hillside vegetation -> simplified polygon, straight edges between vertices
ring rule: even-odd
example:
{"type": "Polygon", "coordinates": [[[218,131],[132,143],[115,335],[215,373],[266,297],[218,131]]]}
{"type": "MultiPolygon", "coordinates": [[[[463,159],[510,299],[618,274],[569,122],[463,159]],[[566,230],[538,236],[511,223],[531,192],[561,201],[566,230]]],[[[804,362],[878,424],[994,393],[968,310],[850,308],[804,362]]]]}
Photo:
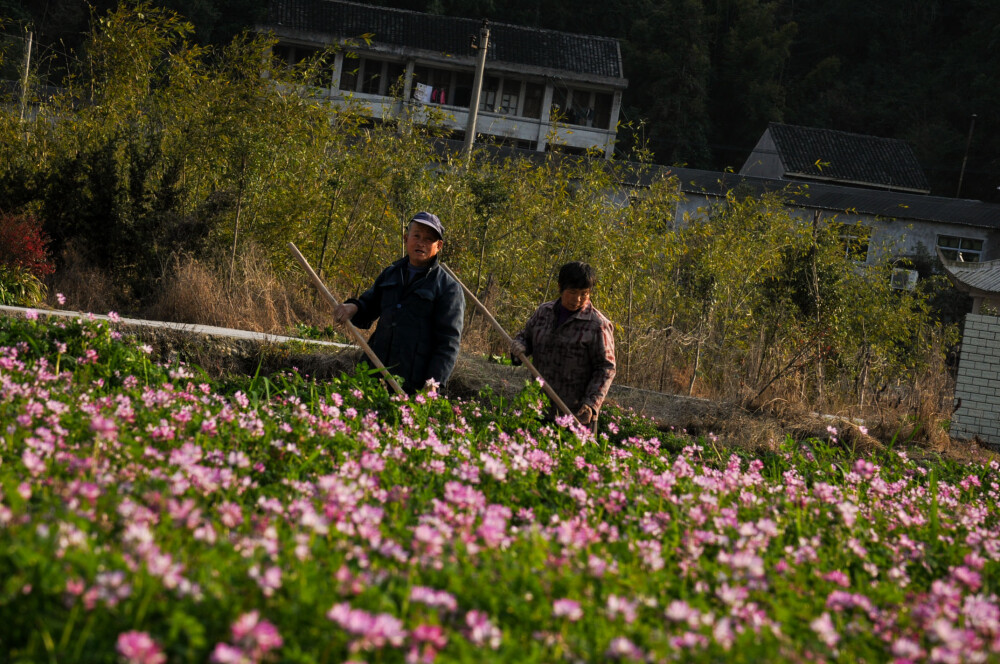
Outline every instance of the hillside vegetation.
{"type": "MultiPolygon", "coordinates": [[[[624,72],[630,83],[623,97],[620,157],[625,158],[633,146],[649,147],[657,163],[715,170],[739,169],[770,120],[904,140],[913,146],[936,195],[966,197],[998,202],[1000,177],[999,52],[994,34],[1000,21],[1000,5],[989,0],[936,0],[864,2],[855,0],[621,0],[612,4],[598,0],[371,0],[368,4],[617,38],[621,44],[624,72]]],[[[12,19],[0,34],[5,79],[20,79],[28,29],[35,33],[35,71],[45,80],[61,77],[68,53],[78,49],[91,17],[88,6],[100,17],[118,5],[119,0],[45,0],[0,0],[0,16],[12,19]]],[[[177,10],[194,23],[199,44],[226,44],[235,34],[265,22],[268,0],[156,0],[153,4],[177,10]]]]}
{"type": "MultiPolygon", "coordinates": [[[[6,259],[9,282],[36,287],[5,290],[7,302],[62,298],[82,311],[107,311],[284,333],[297,324],[319,333],[329,322],[285,245],[293,240],[342,300],[368,286],[381,268],[401,254],[401,232],[412,213],[425,208],[439,214],[446,227],[445,260],[509,330],[518,329],[538,303],[556,296],[555,272],[567,260],[592,262],[600,277],[594,303],[615,322],[620,383],[729,401],[754,409],[812,409],[911,424],[925,437],[942,436],[951,403],[945,356],[955,339],[955,330],[939,321],[929,303],[946,289],[939,279],[925,279],[915,292],[890,290],[887,263],[861,265],[852,260],[845,229],[834,217],[796,222],[776,194],[753,199],[733,190],[719,205],[677,221],[678,183],[664,176],[642,191],[625,190],[601,162],[548,155],[543,161],[496,160],[479,151],[470,165],[436,154],[427,140],[436,131],[393,119],[372,124],[350,109],[336,112],[302,92],[320,61],[308,61],[291,71],[269,60],[269,40],[244,35],[217,50],[192,43],[192,25],[172,12],[145,5],[114,10],[97,20],[62,93],[39,104],[37,114],[0,113],[0,199],[5,217],[44,232],[56,273],[49,275],[29,261],[6,259]]],[[[464,350],[491,357],[507,350],[470,306],[464,350]]],[[[616,166],[642,170],[640,159],[616,166]]]]}

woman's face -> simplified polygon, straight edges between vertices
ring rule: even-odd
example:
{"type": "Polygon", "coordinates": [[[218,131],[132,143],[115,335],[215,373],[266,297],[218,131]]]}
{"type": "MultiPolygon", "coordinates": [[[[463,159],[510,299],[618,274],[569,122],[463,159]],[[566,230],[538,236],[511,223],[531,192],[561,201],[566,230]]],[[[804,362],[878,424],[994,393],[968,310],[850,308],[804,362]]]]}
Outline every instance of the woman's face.
{"type": "Polygon", "coordinates": [[[591,289],[585,289],[567,288],[560,293],[560,302],[563,307],[570,311],[577,311],[588,303],[591,293],[591,289]]]}

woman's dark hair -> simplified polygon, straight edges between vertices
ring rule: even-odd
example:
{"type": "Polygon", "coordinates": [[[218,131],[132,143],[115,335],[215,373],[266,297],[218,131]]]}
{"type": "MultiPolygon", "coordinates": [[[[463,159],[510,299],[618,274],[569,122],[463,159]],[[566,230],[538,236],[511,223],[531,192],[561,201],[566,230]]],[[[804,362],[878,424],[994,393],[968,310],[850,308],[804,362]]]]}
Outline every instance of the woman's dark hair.
{"type": "Polygon", "coordinates": [[[574,261],[561,266],[558,277],[558,284],[560,292],[569,289],[589,289],[593,288],[597,280],[596,271],[589,264],[579,261],[574,261]]]}

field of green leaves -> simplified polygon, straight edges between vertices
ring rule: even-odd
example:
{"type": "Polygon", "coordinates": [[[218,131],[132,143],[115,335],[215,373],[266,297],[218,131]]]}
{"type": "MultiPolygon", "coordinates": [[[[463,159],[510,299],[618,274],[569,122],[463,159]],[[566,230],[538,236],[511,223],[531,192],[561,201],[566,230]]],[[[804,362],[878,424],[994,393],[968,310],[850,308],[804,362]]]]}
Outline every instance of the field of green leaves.
{"type": "Polygon", "coordinates": [[[103,322],[60,321],[0,318],[0,660],[7,662],[535,662],[682,661],[972,662],[1000,660],[1000,466],[918,462],[891,448],[876,458],[854,458],[830,440],[791,441],[759,459],[729,453],[723,440],[664,433],[627,412],[607,415],[597,436],[539,421],[543,393],[532,384],[512,403],[484,393],[477,401],[448,401],[432,387],[407,401],[390,395],[368,374],[319,383],[292,369],[280,375],[211,380],[194,366],[159,364],[146,349],[103,322]]]}

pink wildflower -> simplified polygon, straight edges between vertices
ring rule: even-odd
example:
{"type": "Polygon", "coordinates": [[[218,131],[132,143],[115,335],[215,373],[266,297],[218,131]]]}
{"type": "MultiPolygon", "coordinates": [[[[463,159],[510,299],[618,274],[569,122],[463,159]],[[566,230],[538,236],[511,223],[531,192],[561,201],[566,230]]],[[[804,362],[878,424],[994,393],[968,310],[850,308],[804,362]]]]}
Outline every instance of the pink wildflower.
{"type": "Polygon", "coordinates": [[[476,610],[471,610],[466,615],[466,624],[468,628],[468,637],[471,642],[478,646],[488,646],[494,650],[498,649],[501,643],[502,635],[500,631],[490,620],[486,613],[476,610]]]}
{"type": "Polygon", "coordinates": [[[853,466],[853,471],[864,479],[869,479],[875,475],[877,468],[872,462],[864,459],[858,459],[853,466]]]}
{"type": "Polygon", "coordinates": [[[240,525],[243,521],[242,511],[238,505],[232,502],[225,502],[219,505],[218,510],[222,524],[229,528],[235,528],[240,525]]]}
{"type": "Polygon", "coordinates": [[[407,655],[406,660],[408,664],[431,664],[435,659],[439,651],[446,646],[448,640],[442,627],[438,625],[430,625],[422,624],[413,629],[411,635],[414,642],[407,655]]]}
{"type": "Polygon", "coordinates": [[[116,647],[118,653],[130,664],[162,664],[166,661],[166,657],[152,638],[146,632],[131,631],[122,633],[118,637],[116,647]]]}
{"type": "Polygon", "coordinates": [[[616,637],[610,643],[607,652],[607,656],[617,659],[626,659],[641,660],[643,657],[643,651],[640,649],[626,637],[616,637]]]}
{"type": "Polygon", "coordinates": [[[846,573],[840,570],[835,570],[826,574],[821,577],[825,580],[833,583],[842,587],[849,587],[850,583],[850,579],[846,573]]]}
{"type": "Polygon", "coordinates": [[[620,614],[626,623],[631,623],[635,621],[637,604],[636,602],[631,602],[624,598],[611,593],[607,600],[607,609],[608,615],[611,619],[615,619],[620,614]]]}
{"type": "Polygon", "coordinates": [[[700,618],[700,612],[681,600],[673,600],[667,608],[665,614],[668,619],[675,622],[685,622],[691,627],[695,627],[699,624],[700,618]]]}
{"type": "Polygon", "coordinates": [[[849,528],[852,528],[856,522],[857,516],[859,509],[857,505],[850,501],[845,501],[838,504],[837,508],[844,520],[845,525],[849,528]]]}
{"type": "Polygon", "coordinates": [[[554,601],[553,606],[553,615],[556,617],[564,617],[569,621],[574,622],[582,618],[583,612],[580,605],[577,601],[570,599],[559,599],[554,601]]]}
{"type": "Polygon", "coordinates": [[[261,620],[258,611],[252,611],[241,615],[231,627],[234,640],[255,658],[260,660],[260,656],[283,645],[283,640],[275,626],[267,620],[261,620]]]}
{"type": "Polygon", "coordinates": [[[92,419],[90,423],[90,429],[100,438],[113,441],[117,438],[117,424],[113,419],[104,417],[96,414],[92,419]]]}
{"type": "Polygon", "coordinates": [[[406,636],[406,632],[397,618],[386,613],[375,615],[359,609],[352,609],[348,603],[340,603],[333,606],[327,613],[327,618],[339,624],[345,631],[361,637],[359,641],[354,644],[358,649],[376,649],[388,644],[395,646],[401,646],[406,636]]]}
{"type": "Polygon", "coordinates": [[[891,648],[892,653],[896,658],[911,660],[915,661],[925,655],[924,651],[920,648],[919,644],[910,639],[903,637],[894,642],[891,648]]]}
{"type": "Polygon", "coordinates": [[[811,628],[828,647],[832,648],[836,646],[840,639],[840,635],[838,634],[830,616],[829,612],[824,612],[821,616],[817,618],[810,623],[811,628]]]}
{"type": "Polygon", "coordinates": [[[423,603],[430,607],[441,608],[449,611],[453,611],[457,609],[457,602],[453,595],[445,591],[437,591],[431,588],[420,586],[415,586],[411,589],[410,596],[411,601],[423,603]]]}
{"type": "Polygon", "coordinates": [[[250,664],[250,659],[246,657],[241,649],[226,643],[218,643],[214,649],[210,657],[210,661],[219,664],[250,664]]]}

